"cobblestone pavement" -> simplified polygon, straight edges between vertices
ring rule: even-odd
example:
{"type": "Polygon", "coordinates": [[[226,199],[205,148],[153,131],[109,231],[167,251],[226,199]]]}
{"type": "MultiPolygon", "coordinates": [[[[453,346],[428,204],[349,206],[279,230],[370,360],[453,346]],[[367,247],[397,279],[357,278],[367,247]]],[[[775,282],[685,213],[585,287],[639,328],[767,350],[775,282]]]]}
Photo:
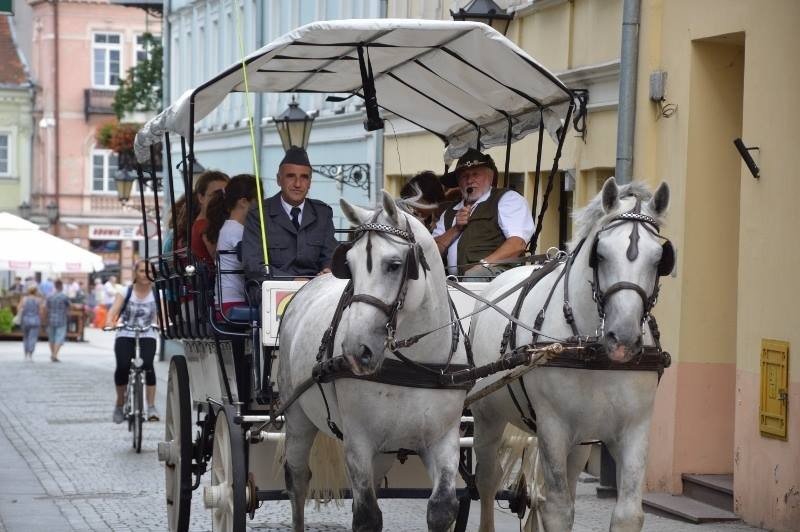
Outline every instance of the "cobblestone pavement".
{"type": "MultiPolygon", "coordinates": [[[[71,531],[165,531],[167,526],[163,489],[163,468],[157,460],[155,449],[164,431],[163,423],[145,424],[141,454],[134,453],[126,424],[115,425],[110,422],[112,406],[113,334],[88,329],[86,343],[68,343],[62,351],[62,364],[49,362],[46,344],[39,342],[34,363],[24,362],[20,342],[0,342],[0,532],[71,531]]],[[[614,502],[595,498],[593,484],[580,484],[574,530],[583,532],[607,530],[614,502]]],[[[425,500],[381,501],[386,532],[405,532],[425,529],[425,500]]],[[[311,504],[307,509],[307,529],[313,531],[348,531],[351,519],[348,502],[339,507],[329,504],[316,511],[311,504]]],[[[248,524],[250,530],[275,532],[292,530],[288,502],[270,502],[263,505],[248,524]]],[[[756,530],[741,524],[693,526],[647,514],[644,530],[662,532],[681,530],[748,531],[756,530]]],[[[210,531],[210,513],[203,508],[199,489],[193,496],[190,531],[210,531]]],[[[507,512],[497,509],[498,531],[519,531],[519,522],[507,512]]],[[[158,404],[163,415],[167,363],[157,363],[159,386],[158,404]]],[[[469,531],[477,530],[478,507],[473,503],[469,531]]]]}

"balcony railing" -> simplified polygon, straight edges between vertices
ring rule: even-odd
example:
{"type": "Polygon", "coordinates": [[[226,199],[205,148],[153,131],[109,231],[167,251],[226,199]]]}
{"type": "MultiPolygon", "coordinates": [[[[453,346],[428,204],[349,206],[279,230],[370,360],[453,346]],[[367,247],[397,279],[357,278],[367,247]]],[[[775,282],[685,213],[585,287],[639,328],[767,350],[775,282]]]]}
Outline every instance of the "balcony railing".
{"type": "Polygon", "coordinates": [[[111,115],[115,114],[112,107],[116,91],[115,90],[97,89],[90,88],[84,90],[84,110],[86,122],[89,120],[89,116],[93,114],[111,115]]]}

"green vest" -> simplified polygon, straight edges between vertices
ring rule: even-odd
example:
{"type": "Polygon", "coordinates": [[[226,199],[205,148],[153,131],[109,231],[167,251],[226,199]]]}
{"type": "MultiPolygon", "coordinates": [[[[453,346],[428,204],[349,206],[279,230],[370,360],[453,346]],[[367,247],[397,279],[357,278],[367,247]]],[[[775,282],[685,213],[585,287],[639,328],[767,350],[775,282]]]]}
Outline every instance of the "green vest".
{"type": "MultiPolygon", "coordinates": [[[[492,188],[488,198],[477,205],[469,218],[469,222],[461,234],[458,244],[457,252],[458,274],[463,275],[468,270],[503,244],[506,239],[499,224],[498,204],[501,197],[509,189],[500,189],[492,188]]],[[[457,211],[449,207],[443,214],[445,228],[451,227],[457,211]]],[[[497,269],[506,269],[501,266],[497,269]]]]}

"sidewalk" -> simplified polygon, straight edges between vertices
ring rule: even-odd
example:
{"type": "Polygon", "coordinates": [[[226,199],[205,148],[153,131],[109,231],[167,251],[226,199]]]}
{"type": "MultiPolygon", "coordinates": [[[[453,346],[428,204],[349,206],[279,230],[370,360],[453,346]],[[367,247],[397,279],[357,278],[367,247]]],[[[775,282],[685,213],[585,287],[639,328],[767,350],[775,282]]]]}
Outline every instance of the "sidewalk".
{"type": "MultiPolygon", "coordinates": [[[[38,343],[33,363],[24,361],[21,342],[0,342],[0,447],[0,531],[17,532],[106,530],[165,531],[166,527],[163,466],[156,460],[155,448],[163,436],[164,423],[145,423],[141,455],[133,452],[127,426],[110,423],[113,400],[114,334],[87,328],[87,342],[65,344],[60,355],[61,363],[50,363],[47,343],[38,343]]],[[[596,498],[594,484],[579,483],[574,530],[580,532],[608,531],[614,501],[596,498]]],[[[380,502],[386,532],[407,532],[425,529],[426,500],[386,500],[380,502]]],[[[307,506],[307,531],[342,531],[351,529],[350,501],[345,501],[341,507],[329,503],[316,512],[313,505],[307,506]]],[[[283,532],[292,530],[289,502],[263,503],[247,526],[249,530],[283,532]]],[[[646,514],[644,530],[650,532],[757,531],[743,524],[692,525],[646,514]]],[[[210,513],[202,507],[202,487],[193,493],[190,531],[210,530],[210,513]]],[[[497,508],[495,513],[498,532],[519,531],[519,521],[507,511],[497,508]]],[[[157,362],[158,393],[157,402],[163,416],[168,365],[157,362]]],[[[471,508],[468,530],[477,531],[479,509],[476,501],[471,508]]]]}

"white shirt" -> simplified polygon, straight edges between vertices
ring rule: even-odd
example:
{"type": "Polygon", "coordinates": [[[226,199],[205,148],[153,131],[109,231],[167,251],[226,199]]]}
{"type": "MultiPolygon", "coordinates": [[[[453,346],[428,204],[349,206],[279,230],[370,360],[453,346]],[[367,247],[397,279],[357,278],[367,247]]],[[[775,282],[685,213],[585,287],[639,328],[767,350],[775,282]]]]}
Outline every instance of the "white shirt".
{"type": "MultiPolygon", "coordinates": [[[[291,220],[291,209],[295,207],[284,200],[282,196],[280,196],[281,205],[291,220]]],[[[301,226],[302,224],[302,219],[305,202],[304,200],[300,205],[296,206],[301,210],[298,216],[298,221],[301,226]]]]}
{"type": "MultiPolygon", "coordinates": [[[[522,239],[527,243],[534,233],[534,223],[531,211],[525,198],[515,191],[509,189],[501,197],[498,203],[498,220],[500,228],[506,239],[516,236],[522,239]]],[[[461,235],[459,235],[451,244],[447,250],[447,268],[449,274],[457,274],[457,261],[458,245],[461,235]]],[[[445,216],[442,215],[432,233],[434,238],[443,234],[447,229],[444,225],[445,216]]],[[[473,211],[478,204],[488,199],[492,190],[490,187],[472,206],[473,211]]],[[[465,206],[463,200],[451,208],[456,212],[465,206]]],[[[455,216],[452,223],[455,224],[455,216]]]]}
{"type": "MultiPolygon", "coordinates": [[[[221,299],[222,303],[233,302],[242,302],[246,301],[244,282],[243,275],[234,273],[220,273],[221,295],[221,299]]],[[[223,251],[234,250],[237,244],[241,241],[243,236],[244,226],[236,220],[229,219],[224,222],[219,234],[217,245],[217,251],[223,251]]],[[[243,266],[235,254],[219,254],[220,270],[241,270],[243,266]]]]}

